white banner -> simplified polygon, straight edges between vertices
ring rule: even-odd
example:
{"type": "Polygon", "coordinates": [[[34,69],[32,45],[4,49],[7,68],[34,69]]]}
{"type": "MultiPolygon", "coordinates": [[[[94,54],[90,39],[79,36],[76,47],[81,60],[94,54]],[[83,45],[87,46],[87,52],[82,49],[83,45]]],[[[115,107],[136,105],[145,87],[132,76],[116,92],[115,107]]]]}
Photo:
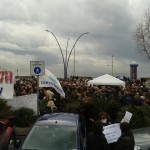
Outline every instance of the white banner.
{"type": "Polygon", "coordinates": [[[0,98],[5,99],[13,99],[14,84],[14,74],[12,70],[5,69],[1,69],[0,67],[0,98]]]}
{"type": "Polygon", "coordinates": [[[17,96],[15,97],[11,100],[7,100],[7,103],[11,106],[12,106],[13,109],[17,109],[23,107],[25,107],[30,108],[34,110],[35,114],[38,114],[38,107],[37,98],[37,94],[30,94],[32,95],[17,96]]]}
{"type": "Polygon", "coordinates": [[[114,124],[113,124],[106,126],[103,127],[104,131],[102,132],[104,133],[108,143],[111,143],[116,142],[121,135],[120,124],[118,123],[114,124]]]}
{"type": "Polygon", "coordinates": [[[61,86],[59,81],[51,72],[46,69],[45,71],[45,75],[41,76],[39,76],[39,87],[53,87],[61,96],[65,97],[65,95],[64,91],[61,86]]]}

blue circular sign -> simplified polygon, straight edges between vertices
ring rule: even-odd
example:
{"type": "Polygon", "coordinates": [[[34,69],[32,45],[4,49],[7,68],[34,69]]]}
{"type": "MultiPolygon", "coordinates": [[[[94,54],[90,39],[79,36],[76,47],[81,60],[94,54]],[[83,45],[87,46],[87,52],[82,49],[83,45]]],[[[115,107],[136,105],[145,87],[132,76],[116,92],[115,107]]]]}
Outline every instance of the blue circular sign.
{"type": "Polygon", "coordinates": [[[39,67],[35,67],[34,70],[35,75],[36,74],[40,74],[41,72],[41,68],[39,67]]]}

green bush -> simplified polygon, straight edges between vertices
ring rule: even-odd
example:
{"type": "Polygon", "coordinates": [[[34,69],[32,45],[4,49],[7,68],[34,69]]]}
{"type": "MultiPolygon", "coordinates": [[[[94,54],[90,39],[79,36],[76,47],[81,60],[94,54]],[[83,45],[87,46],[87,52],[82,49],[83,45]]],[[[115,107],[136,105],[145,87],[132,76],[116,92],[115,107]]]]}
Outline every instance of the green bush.
{"type": "Polygon", "coordinates": [[[134,106],[122,107],[121,111],[118,114],[118,120],[120,120],[121,121],[124,116],[126,111],[131,112],[133,114],[131,119],[130,122],[132,128],[139,128],[143,127],[150,126],[150,106],[146,105],[144,106],[134,106]]]}
{"type": "Polygon", "coordinates": [[[95,110],[99,113],[103,111],[108,112],[109,112],[118,108],[119,106],[117,102],[115,100],[111,99],[105,99],[101,97],[94,97],[93,99],[93,103],[95,110]]]}
{"type": "Polygon", "coordinates": [[[69,113],[78,113],[79,105],[79,103],[77,102],[70,102],[72,103],[67,103],[65,106],[64,110],[62,111],[69,113]]]}
{"type": "Polygon", "coordinates": [[[35,118],[33,109],[28,108],[24,107],[14,110],[14,116],[15,118],[14,122],[15,126],[20,127],[27,127],[31,126],[34,122],[36,117],[35,118]]]}
{"type": "Polygon", "coordinates": [[[6,100],[2,99],[0,99],[0,119],[4,119],[5,117],[5,119],[10,117],[12,114],[12,107],[8,105],[6,100]]]}

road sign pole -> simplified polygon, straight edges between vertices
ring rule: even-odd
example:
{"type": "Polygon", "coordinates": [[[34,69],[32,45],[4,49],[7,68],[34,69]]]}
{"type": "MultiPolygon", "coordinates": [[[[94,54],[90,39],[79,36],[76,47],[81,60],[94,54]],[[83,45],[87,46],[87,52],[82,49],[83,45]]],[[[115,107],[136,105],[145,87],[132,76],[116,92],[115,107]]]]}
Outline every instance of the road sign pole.
{"type": "Polygon", "coordinates": [[[40,75],[44,75],[45,73],[45,62],[43,61],[30,61],[30,75],[34,75],[35,76],[40,75]]]}
{"type": "Polygon", "coordinates": [[[37,75],[37,113],[38,117],[40,112],[39,111],[39,75],[37,75]]]}
{"type": "Polygon", "coordinates": [[[45,62],[43,61],[30,61],[30,73],[31,77],[32,75],[37,77],[37,115],[39,115],[39,76],[44,75],[45,75],[45,62]]]}

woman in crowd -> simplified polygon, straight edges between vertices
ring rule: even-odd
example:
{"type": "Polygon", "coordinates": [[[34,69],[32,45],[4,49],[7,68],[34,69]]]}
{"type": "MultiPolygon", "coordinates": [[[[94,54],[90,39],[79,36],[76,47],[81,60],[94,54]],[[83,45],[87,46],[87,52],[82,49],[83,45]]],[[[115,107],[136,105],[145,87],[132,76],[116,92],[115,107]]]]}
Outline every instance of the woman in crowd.
{"type": "MultiPolygon", "coordinates": [[[[108,125],[112,124],[111,118],[109,114],[106,112],[101,112],[99,115],[99,119],[103,126],[103,127],[108,125]]],[[[112,143],[109,144],[110,150],[114,150],[115,148],[116,142],[112,143]]]]}
{"type": "Polygon", "coordinates": [[[111,123],[111,118],[107,112],[101,112],[99,115],[99,119],[104,127],[105,126],[112,124],[111,123]]]}

